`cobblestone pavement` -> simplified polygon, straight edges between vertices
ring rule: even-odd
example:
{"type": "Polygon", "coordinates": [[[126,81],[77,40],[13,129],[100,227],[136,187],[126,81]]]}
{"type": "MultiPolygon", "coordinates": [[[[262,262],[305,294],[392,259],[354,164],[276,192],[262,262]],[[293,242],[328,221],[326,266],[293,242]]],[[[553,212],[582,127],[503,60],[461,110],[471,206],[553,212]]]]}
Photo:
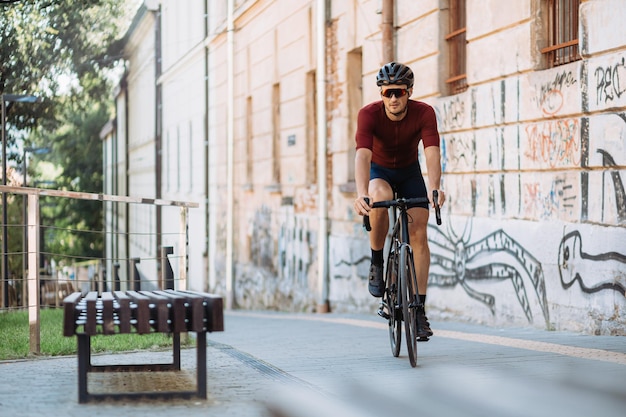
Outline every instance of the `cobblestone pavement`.
{"type": "MultiPolygon", "coordinates": [[[[617,336],[595,336],[521,328],[496,328],[452,322],[430,322],[436,334],[429,343],[418,343],[418,366],[411,369],[404,345],[399,358],[391,356],[386,322],[374,315],[304,314],[228,311],[225,317],[225,331],[207,335],[207,400],[167,400],[102,401],[78,405],[76,356],[0,362],[0,417],[41,416],[214,416],[251,417],[280,415],[288,417],[412,415],[439,416],[597,416],[601,417],[624,416],[626,408],[626,338],[617,336]]],[[[183,349],[181,356],[182,373],[89,374],[89,387],[92,392],[129,391],[140,389],[193,389],[195,382],[195,349],[183,349]]],[[[142,351],[122,354],[93,355],[93,363],[135,363],[171,361],[171,352],[142,351]]]]}

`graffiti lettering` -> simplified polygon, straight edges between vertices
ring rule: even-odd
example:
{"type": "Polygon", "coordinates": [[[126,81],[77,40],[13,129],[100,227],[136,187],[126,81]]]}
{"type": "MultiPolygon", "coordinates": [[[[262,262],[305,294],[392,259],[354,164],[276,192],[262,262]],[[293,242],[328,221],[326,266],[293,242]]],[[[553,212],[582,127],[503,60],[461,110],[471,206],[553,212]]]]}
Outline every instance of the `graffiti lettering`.
{"type": "Polygon", "coordinates": [[[473,168],[475,165],[475,157],[476,159],[475,151],[473,147],[474,140],[473,138],[453,136],[445,136],[445,158],[441,158],[445,161],[445,170],[455,170],[473,168]]]}
{"type": "Polygon", "coordinates": [[[540,92],[539,103],[543,113],[546,115],[553,115],[559,112],[563,105],[563,98],[562,89],[576,84],[577,80],[570,71],[566,72],[565,71],[555,76],[554,80],[540,87],[540,92]]]}
{"type": "Polygon", "coordinates": [[[547,193],[542,191],[540,184],[536,183],[529,183],[524,185],[525,196],[524,201],[524,208],[526,216],[548,219],[561,214],[568,216],[572,216],[574,212],[574,202],[577,200],[573,186],[568,184],[566,180],[558,178],[552,182],[550,190],[547,193]]]}
{"type": "Polygon", "coordinates": [[[626,91],[626,85],[622,86],[620,80],[626,80],[626,58],[622,57],[621,61],[612,66],[604,67],[599,67],[595,69],[596,84],[597,98],[596,100],[597,104],[604,103],[619,99],[626,91]]]}
{"type": "Polygon", "coordinates": [[[528,148],[525,153],[527,157],[534,161],[544,162],[548,163],[550,167],[554,167],[561,163],[565,163],[580,164],[580,145],[579,141],[580,123],[578,119],[564,119],[562,120],[553,120],[527,126],[526,131],[528,139],[528,148]]]}
{"type": "Polygon", "coordinates": [[[542,112],[546,115],[551,116],[557,114],[561,110],[563,103],[563,98],[562,93],[558,90],[550,90],[542,94],[541,105],[542,112]]]}
{"type": "Polygon", "coordinates": [[[443,118],[442,122],[443,126],[443,130],[452,130],[461,127],[463,122],[465,113],[464,104],[459,98],[457,98],[449,102],[444,102],[443,107],[443,118]]]}

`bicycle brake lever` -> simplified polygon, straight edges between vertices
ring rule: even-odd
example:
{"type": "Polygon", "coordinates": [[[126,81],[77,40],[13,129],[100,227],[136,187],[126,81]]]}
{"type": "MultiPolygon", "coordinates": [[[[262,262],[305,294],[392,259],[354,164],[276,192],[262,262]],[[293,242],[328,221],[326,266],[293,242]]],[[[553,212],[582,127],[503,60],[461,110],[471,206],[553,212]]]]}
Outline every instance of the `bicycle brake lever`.
{"type": "Polygon", "coordinates": [[[441,217],[440,208],[438,201],[438,190],[433,190],[433,200],[435,207],[435,212],[437,225],[441,225],[442,223],[441,217]]]}
{"type": "MultiPolygon", "coordinates": [[[[364,215],[363,218],[363,225],[366,231],[371,231],[371,226],[370,222],[369,217],[368,215],[364,215]]],[[[365,197],[367,198],[364,198],[365,202],[369,205],[369,198],[365,197]]]]}

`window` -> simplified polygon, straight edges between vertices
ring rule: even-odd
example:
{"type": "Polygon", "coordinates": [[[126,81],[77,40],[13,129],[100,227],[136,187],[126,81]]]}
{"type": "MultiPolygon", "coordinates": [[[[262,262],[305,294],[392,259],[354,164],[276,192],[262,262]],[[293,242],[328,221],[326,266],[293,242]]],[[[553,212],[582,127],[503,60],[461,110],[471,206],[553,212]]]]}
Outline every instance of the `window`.
{"type": "Polygon", "coordinates": [[[569,63],[580,59],[578,47],[578,12],[580,0],[547,0],[548,4],[548,46],[540,50],[547,58],[549,66],[553,67],[569,63]]]}
{"type": "Polygon", "coordinates": [[[281,159],[280,139],[281,135],[280,104],[280,86],[278,83],[273,85],[272,94],[272,125],[273,129],[272,152],[273,169],[272,176],[273,185],[278,185],[281,181],[281,174],[280,169],[281,159]]]}
{"type": "Polygon", "coordinates": [[[449,31],[445,38],[448,45],[449,57],[449,76],[446,82],[449,88],[449,94],[456,94],[467,90],[466,59],[466,0],[450,0],[449,19],[449,31]]]}
{"type": "Polygon", "coordinates": [[[363,82],[362,49],[358,48],[348,53],[347,77],[348,93],[348,108],[349,120],[354,122],[348,123],[347,146],[347,164],[348,170],[347,174],[348,182],[355,182],[355,164],[356,148],[355,139],[357,119],[359,111],[363,104],[362,86],[363,82]]]}
{"type": "Polygon", "coordinates": [[[246,141],[245,145],[246,153],[246,170],[245,174],[246,182],[245,187],[250,190],[252,189],[253,179],[253,136],[254,138],[253,129],[253,106],[252,97],[248,96],[246,99],[246,119],[245,123],[246,129],[246,141]]]}
{"type": "Polygon", "coordinates": [[[317,177],[317,125],[316,74],[314,70],[308,72],[306,75],[306,133],[306,158],[307,162],[306,175],[306,185],[315,184],[317,177]]]}

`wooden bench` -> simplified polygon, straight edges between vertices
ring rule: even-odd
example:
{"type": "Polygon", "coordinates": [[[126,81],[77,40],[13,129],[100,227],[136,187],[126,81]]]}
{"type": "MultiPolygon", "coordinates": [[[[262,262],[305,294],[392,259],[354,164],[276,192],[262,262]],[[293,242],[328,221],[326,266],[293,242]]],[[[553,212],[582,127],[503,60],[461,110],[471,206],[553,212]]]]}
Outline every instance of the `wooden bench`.
{"type": "Polygon", "coordinates": [[[78,395],[79,403],[85,403],[97,399],[118,399],[144,397],[153,398],[207,398],[206,371],[206,332],[223,331],[223,300],[221,296],[206,293],[190,291],[164,290],[160,291],[126,291],[73,293],[64,298],[64,337],[77,336],[78,354],[78,395]],[[89,372],[173,371],[180,371],[180,334],[185,332],[196,332],[197,356],[196,391],[97,393],[90,393],[88,389],[87,378],[89,372]],[[171,333],[173,340],[173,362],[164,364],[102,365],[92,365],[91,360],[91,335],[113,335],[125,333],[147,334],[152,333],[171,333]]]}

